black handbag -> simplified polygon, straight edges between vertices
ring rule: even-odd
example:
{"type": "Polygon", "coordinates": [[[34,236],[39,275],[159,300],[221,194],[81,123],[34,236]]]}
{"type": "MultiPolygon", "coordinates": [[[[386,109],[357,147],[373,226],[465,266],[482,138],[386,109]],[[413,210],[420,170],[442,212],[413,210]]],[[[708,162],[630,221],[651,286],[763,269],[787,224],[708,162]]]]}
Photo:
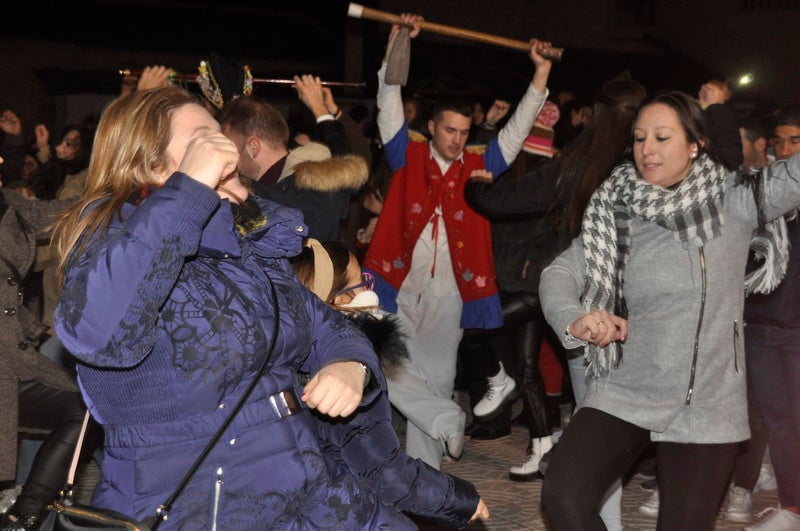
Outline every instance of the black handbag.
{"type": "Polygon", "coordinates": [[[139,522],[126,515],[110,510],[73,503],[73,483],[84,438],[90,417],[88,410],[85,415],[81,432],[73,456],[66,484],[55,501],[47,506],[47,514],[38,527],[38,531],[73,531],[96,530],[134,531],[150,531],[154,529],[155,517],[145,522],[139,522]]]}
{"type": "Polygon", "coordinates": [[[160,524],[168,518],[171,508],[200,466],[248,399],[264,372],[273,353],[277,337],[279,322],[278,302],[274,284],[270,282],[271,297],[275,308],[275,325],[272,331],[269,350],[248,387],[240,397],[226,418],[185,475],[172,495],[156,509],[156,514],[142,521],[138,521],[126,515],[111,510],[73,503],[73,488],[75,475],[90,414],[87,410],[73,457],[66,484],[55,501],[47,506],[47,514],[38,527],[38,531],[156,531],[160,524]]]}

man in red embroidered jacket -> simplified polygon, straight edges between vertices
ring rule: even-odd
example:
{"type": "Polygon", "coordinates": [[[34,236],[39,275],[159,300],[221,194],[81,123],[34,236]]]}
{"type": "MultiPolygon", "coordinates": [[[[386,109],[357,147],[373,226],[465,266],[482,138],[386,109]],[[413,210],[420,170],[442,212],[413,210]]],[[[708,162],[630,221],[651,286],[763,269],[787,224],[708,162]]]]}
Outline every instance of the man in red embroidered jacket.
{"type": "MultiPolygon", "coordinates": [[[[508,168],[519,152],[548,94],[546,84],[551,64],[538,53],[548,43],[532,40],[530,55],[536,70],[530,85],[507,124],[481,155],[463,151],[471,125],[471,106],[442,106],[427,125],[433,138],[428,142],[411,142],[404,118],[400,86],[384,84],[386,61],[378,74],[378,125],[393,178],[365,260],[365,267],[376,275],[376,290],[385,309],[397,313],[408,334],[409,362],[387,374],[390,401],[408,418],[406,452],[438,469],[445,450],[457,459],[463,450],[465,412],[452,400],[458,347],[464,328],[495,328],[502,325],[501,308],[495,278],[489,223],[466,204],[463,195],[464,186],[473,171],[485,168],[496,177],[508,168]]],[[[414,25],[411,38],[418,34],[421,17],[403,14],[404,21],[414,25]]],[[[390,35],[389,47],[400,29],[394,26],[390,35]]]]}

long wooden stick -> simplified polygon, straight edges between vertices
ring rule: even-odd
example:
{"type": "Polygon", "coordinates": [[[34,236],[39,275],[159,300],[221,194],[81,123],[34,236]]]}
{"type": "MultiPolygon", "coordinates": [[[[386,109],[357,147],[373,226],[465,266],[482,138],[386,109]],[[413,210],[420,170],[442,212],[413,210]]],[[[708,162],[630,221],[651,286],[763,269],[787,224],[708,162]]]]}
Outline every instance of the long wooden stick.
{"type": "MultiPolygon", "coordinates": [[[[523,41],[486,33],[430,22],[424,21],[419,24],[421,29],[429,32],[492,45],[528,52],[531,47],[530,43],[523,41]]],[[[350,3],[348,9],[348,16],[410,27],[404,23],[399,15],[363,6],[356,3],[350,3]]],[[[550,47],[542,50],[539,54],[551,60],[560,61],[563,55],[564,48],[550,47]]]]}

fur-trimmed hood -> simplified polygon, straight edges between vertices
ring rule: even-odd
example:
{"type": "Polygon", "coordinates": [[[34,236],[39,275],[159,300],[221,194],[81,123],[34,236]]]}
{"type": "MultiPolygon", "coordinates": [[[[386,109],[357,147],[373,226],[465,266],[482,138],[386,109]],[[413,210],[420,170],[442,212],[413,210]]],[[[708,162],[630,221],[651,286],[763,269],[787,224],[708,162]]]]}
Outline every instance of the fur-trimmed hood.
{"type": "Polygon", "coordinates": [[[394,314],[386,314],[381,318],[376,317],[367,311],[349,314],[347,315],[365,335],[372,345],[383,367],[394,366],[400,363],[404,358],[408,358],[408,352],[406,342],[406,336],[399,321],[394,314]]]}
{"type": "Polygon", "coordinates": [[[320,161],[306,161],[298,163],[294,169],[297,188],[302,189],[329,192],[345,190],[357,190],[365,184],[369,175],[369,170],[366,162],[363,157],[356,155],[344,155],[320,161]]]}

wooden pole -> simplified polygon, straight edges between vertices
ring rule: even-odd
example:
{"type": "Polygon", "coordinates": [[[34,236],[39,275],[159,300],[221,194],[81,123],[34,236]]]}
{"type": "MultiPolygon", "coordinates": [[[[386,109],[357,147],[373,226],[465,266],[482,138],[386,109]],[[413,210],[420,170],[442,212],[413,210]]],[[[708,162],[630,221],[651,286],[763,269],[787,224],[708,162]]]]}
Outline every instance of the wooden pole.
{"type": "MultiPolygon", "coordinates": [[[[431,22],[423,21],[419,25],[422,30],[438,34],[507,48],[522,51],[529,52],[531,46],[529,42],[513,39],[491,34],[431,22]]],[[[404,24],[400,16],[395,14],[367,7],[354,3],[350,3],[348,9],[348,16],[409,27],[409,25],[404,24]]],[[[560,61],[563,55],[564,49],[556,47],[542,49],[541,55],[553,61],[560,61]]]]}

